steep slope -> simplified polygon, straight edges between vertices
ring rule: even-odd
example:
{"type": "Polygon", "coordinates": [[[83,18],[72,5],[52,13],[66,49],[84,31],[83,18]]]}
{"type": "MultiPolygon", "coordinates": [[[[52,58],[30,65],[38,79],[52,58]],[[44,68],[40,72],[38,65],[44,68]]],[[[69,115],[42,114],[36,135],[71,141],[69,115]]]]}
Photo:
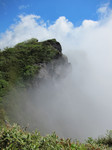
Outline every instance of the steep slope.
{"type": "Polygon", "coordinates": [[[65,71],[65,67],[66,69],[69,65],[67,58],[62,54],[62,49],[60,43],[53,39],[42,42],[38,42],[38,40],[36,39],[30,39],[30,40],[20,43],[11,48],[6,48],[2,51],[0,53],[0,98],[1,106],[0,104],[1,109],[0,113],[1,123],[3,123],[5,111],[2,106],[5,105],[5,110],[9,102],[7,100],[7,104],[3,104],[6,99],[6,95],[10,93],[8,92],[15,87],[26,89],[31,88],[29,87],[37,86],[42,82],[46,80],[46,81],[50,78],[60,78],[65,71]]]}
{"type": "MultiPolygon", "coordinates": [[[[24,113],[25,111],[23,106],[28,100],[28,96],[30,96],[30,90],[32,94],[31,89],[36,89],[40,88],[41,83],[43,85],[42,88],[43,88],[47,81],[47,86],[50,83],[52,89],[52,84],[54,84],[54,80],[60,79],[65,77],[67,72],[70,65],[68,62],[67,57],[62,54],[62,49],[60,43],[54,39],[45,41],[39,43],[37,39],[31,39],[29,40],[18,44],[12,48],[7,48],[0,52],[0,127],[5,124],[5,125],[0,131],[0,149],[27,149],[31,150],[38,149],[44,150],[47,149],[51,150],[53,149],[60,150],[64,149],[73,150],[81,149],[79,150],[101,150],[112,149],[112,131],[108,132],[106,136],[98,139],[99,140],[94,140],[90,137],[85,143],[81,143],[77,141],[73,142],[69,139],[66,140],[58,137],[55,133],[43,137],[37,132],[30,133],[26,131],[26,127],[22,128],[15,124],[12,126],[8,123],[6,119],[9,119],[11,123],[17,120],[22,121],[28,117],[24,113]],[[22,97],[22,93],[23,95],[23,99],[19,99],[22,97]],[[25,98],[25,103],[24,101],[25,98]],[[22,111],[23,108],[23,113],[22,111]],[[19,114],[18,112],[19,109],[19,114]]],[[[30,122],[33,123],[30,115],[30,122]]]]}

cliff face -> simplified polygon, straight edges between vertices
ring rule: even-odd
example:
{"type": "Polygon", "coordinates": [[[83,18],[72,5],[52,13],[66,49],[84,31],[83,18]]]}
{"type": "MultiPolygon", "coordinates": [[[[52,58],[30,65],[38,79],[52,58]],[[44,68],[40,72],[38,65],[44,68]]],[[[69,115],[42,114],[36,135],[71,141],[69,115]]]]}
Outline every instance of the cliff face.
{"type": "Polygon", "coordinates": [[[53,39],[42,42],[38,42],[38,40],[36,39],[30,39],[30,40],[17,44],[15,47],[11,48],[6,48],[4,51],[0,52],[0,97],[2,98],[10,88],[10,86],[12,86],[16,84],[18,87],[20,84],[24,84],[21,86],[26,86],[25,82],[26,83],[31,83],[34,81],[35,77],[39,79],[47,79],[49,75],[49,77],[53,76],[57,77],[62,75],[63,69],[67,68],[69,65],[67,58],[62,54],[62,49],[60,43],[53,39]],[[37,76],[38,73],[38,78],[37,76]]]}
{"type": "Polygon", "coordinates": [[[62,48],[59,42],[58,42],[54,39],[50,39],[52,40],[49,40],[42,42],[45,47],[48,46],[52,47],[52,50],[56,50],[57,51],[55,56],[49,61],[45,62],[44,61],[36,64],[34,65],[39,67],[39,69],[38,74],[35,75],[31,82],[32,82],[33,86],[38,86],[42,83],[40,82],[46,82],[50,80],[50,82],[52,82],[57,79],[61,79],[65,77],[67,72],[71,65],[70,64],[68,61],[68,58],[63,54],[62,53],[62,48]]]}
{"type": "Polygon", "coordinates": [[[64,78],[65,78],[71,65],[70,64],[69,62],[68,64],[68,60],[66,56],[62,54],[60,54],[62,55],[57,58],[52,60],[51,62],[47,63],[42,63],[38,64],[40,68],[39,73],[38,71],[38,75],[35,76],[32,81],[33,82],[33,86],[35,86],[35,85],[39,87],[40,84],[44,82],[49,82],[49,81],[53,83],[54,81],[63,79],[64,78]]]}
{"type": "Polygon", "coordinates": [[[31,40],[25,41],[16,45],[12,48],[7,48],[0,52],[0,96],[1,106],[0,116],[4,116],[3,113],[7,110],[11,109],[11,108],[13,104],[12,99],[14,99],[10,93],[10,89],[15,89],[17,88],[25,90],[30,88],[37,87],[39,88],[39,85],[42,83],[49,82],[53,83],[55,81],[53,80],[64,78],[66,75],[67,69],[71,66],[69,65],[67,57],[62,54],[62,48],[59,42],[58,42],[54,39],[49,40],[45,41],[39,43],[37,39],[29,39],[31,40]],[[7,93],[9,95],[6,97],[7,93]],[[8,99],[7,101],[6,103],[6,99],[8,99]]]}

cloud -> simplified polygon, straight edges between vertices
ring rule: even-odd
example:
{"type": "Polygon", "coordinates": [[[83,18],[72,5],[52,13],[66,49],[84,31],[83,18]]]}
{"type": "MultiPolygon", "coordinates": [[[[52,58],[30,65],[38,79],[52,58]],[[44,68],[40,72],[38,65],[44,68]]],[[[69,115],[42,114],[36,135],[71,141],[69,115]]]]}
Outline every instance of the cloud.
{"type": "MultiPolygon", "coordinates": [[[[20,15],[19,18],[20,20],[14,24],[4,33],[0,35],[0,48],[2,49],[7,46],[12,46],[21,41],[26,40],[33,37],[37,38],[40,40],[44,40],[50,38],[54,38],[54,37],[58,40],[63,44],[64,46],[63,41],[68,41],[64,43],[72,42],[72,41],[76,43],[76,45],[79,43],[82,38],[83,37],[91,30],[99,28],[104,25],[105,25],[105,23],[109,21],[111,17],[111,10],[108,12],[109,16],[103,19],[97,21],[91,20],[84,20],[80,26],[79,27],[75,27],[72,22],[71,22],[64,16],[59,17],[54,23],[48,26],[46,22],[43,21],[40,17],[41,16],[33,15],[34,14],[23,16],[25,15],[20,15]]],[[[108,4],[106,4],[97,10],[100,12],[104,13],[104,9],[105,7],[105,12],[108,8],[108,4]]]]}
{"type": "MultiPolygon", "coordinates": [[[[72,72],[65,82],[63,86],[60,87],[61,92],[57,93],[59,102],[61,101],[62,105],[61,106],[55,101],[58,111],[62,113],[60,118],[63,118],[63,124],[66,125],[66,129],[64,132],[64,136],[74,137],[74,135],[79,134],[80,137],[85,138],[89,136],[95,137],[101,134],[105,133],[105,131],[111,129],[112,119],[111,120],[112,108],[112,47],[112,11],[109,9],[107,4],[98,10],[100,13],[104,14],[104,17],[101,17],[98,21],[90,20],[84,20],[79,27],[75,27],[72,22],[71,22],[63,16],[58,18],[54,23],[48,26],[40,17],[35,15],[19,16],[20,20],[15,24],[10,27],[6,32],[1,35],[0,42],[0,48],[2,49],[7,46],[12,46],[19,42],[32,38],[32,37],[37,38],[41,41],[50,38],[55,38],[61,43],[63,48],[63,52],[67,55],[72,65],[72,72]],[[105,11],[109,10],[105,18],[105,15],[105,11]],[[62,107],[64,111],[61,112],[62,107]],[[59,100],[60,96],[62,100],[59,100]],[[69,125],[66,124],[69,122],[69,125]]],[[[55,107],[55,111],[54,118],[60,116],[55,107]],[[58,113],[58,116],[55,114],[58,113]]],[[[59,132],[58,127],[55,126],[56,131],[59,132]]],[[[58,126],[58,122],[56,125],[58,126]]]]}
{"type": "Polygon", "coordinates": [[[103,3],[102,7],[100,7],[97,11],[99,14],[101,19],[102,16],[104,18],[105,16],[105,18],[109,16],[111,13],[112,15],[112,11],[109,6],[111,4],[109,2],[104,4],[103,3]]]}
{"type": "Polygon", "coordinates": [[[106,13],[109,8],[109,3],[104,3],[106,4],[102,4],[104,5],[98,9],[99,14],[100,13],[104,13],[102,14],[106,13]]]}
{"type": "Polygon", "coordinates": [[[65,17],[59,17],[54,24],[47,27],[47,25],[44,21],[40,20],[40,16],[33,15],[29,15],[25,16],[21,15],[19,16],[20,20],[20,21],[10,27],[10,29],[5,32],[5,33],[1,35],[0,46],[2,48],[6,47],[7,46],[12,46],[21,41],[26,40],[33,37],[38,38],[40,40],[44,40],[49,38],[53,38],[56,37],[58,39],[62,39],[62,37],[67,37],[68,33],[69,35],[72,30],[73,26],[73,24],[72,23],[68,21],[65,17]]]}
{"type": "Polygon", "coordinates": [[[89,29],[93,28],[98,25],[99,22],[91,20],[85,20],[83,21],[81,26],[75,28],[72,22],[71,22],[63,16],[58,18],[54,23],[54,24],[47,26],[47,24],[39,17],[41,16],[31,15],[33,14],[29,15],[25,15],[27,16],[19,15],[20,21],[13,25],[11,25],[10,29],[5,32],[6,33],[1,34],[0,44],[0,48],[2,49],[7,46],[12,46],[19,42],[21,42],[24,40],[26,40],[33,37],[37,38],[40,40],[44,40],[50,38],[55,38],[61,42],[63,44],[64,41],[72,42],[78,42],[78,36],[80,39],[83,35],[82,33],[86,32],[86,30],[91,30],[89,29]]]}
{"type": "Polygon", "coordinates": [[[30,7],[29,5],[20,5],[19,8],[19,10],[26,9],[30,7]]]}

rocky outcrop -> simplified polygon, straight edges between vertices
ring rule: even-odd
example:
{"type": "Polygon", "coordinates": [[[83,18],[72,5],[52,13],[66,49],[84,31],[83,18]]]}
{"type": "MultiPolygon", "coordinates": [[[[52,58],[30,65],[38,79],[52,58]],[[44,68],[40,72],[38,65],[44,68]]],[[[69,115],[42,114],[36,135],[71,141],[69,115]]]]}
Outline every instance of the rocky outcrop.
{"type": "Polygon", "coordinates": [[[59,42],[56,41],[56,39],[52,39],[50,40],[44,41],[44,44],[47,45],[51,45],[60,52],[62,52],[62,48],[59,42]]]}
{"type": "MultiPolygon", "coordinates": [[[[67,74],[69,67],[70,69],[70,64],[66,56],[62,54],[62,48],[59,42],[58,43],[55,39],[51,39],[46,41],[40,42],[36,39],[33,39],[35,38],[19,43],[13,47],[4,49],[0,54],[0,101],[3,105],[0,105],[0,123],[2,124],[5,117],[4,113],[8,114],[7,119],[8,117],[11,122],[18,122],[25,121],[26,116],[24,116],[25,112],[25,108],[27,111],[28,101],[30,105],[32,103],[30,102],[35,102],[35,99],[33,95],[35,94],[35,90],[38,91],[38,100],[37,101],[41,99],[43,100],[39,95],[41,93],[43,94],[41,90],[44,86],[45,90],[46,91],[50,86],[50,88],[55,87],[55,82],[57,85],[57,81],[64,78],[67,74]]],[[[28,117],[25,122],[29,122],[27,120],[31,119],[31,116],[28,116],[29,112],[29,109],[26,113],[28,117]]]]}
{"type": "Polygon", "coordinates": [[[38,85],[42,82],[48,81],[48,83],[50,79],[50,82],[52,82],[57,79],[59,79],[59,80],[65,77],[66,77],[66,74],[67,76],[69,70],[71,69],[71,65],[68,61],[67,55],[66,57],[62,52],[62,48],[59,42],[58,43],[55,39],[51,39],[51,40],[44,41],[45,46],[46,45],[50,45],[54,48],[59,52],[57,56],[49,62],[45,63],[40,63],[38,64],[40,68],[38,75],[36,76],[34,80],[34,84],[38,85]]]}

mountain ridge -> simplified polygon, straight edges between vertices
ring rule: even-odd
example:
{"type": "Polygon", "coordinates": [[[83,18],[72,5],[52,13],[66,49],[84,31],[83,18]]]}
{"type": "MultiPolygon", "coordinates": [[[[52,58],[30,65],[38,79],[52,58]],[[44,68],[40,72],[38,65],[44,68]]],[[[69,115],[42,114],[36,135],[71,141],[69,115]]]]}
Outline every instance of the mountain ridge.
{"type": "MultiPolygon", "coordinates": [[[[62,54],[62,48],[59,42],[56,41],[56,39],[50,39],[42,42],[38,42],[38,40],[34,38],[33,38],[26,41],[16,44],[14,47],[10,48],[6,48],[2,51],[0,51],[0,94],[1,108],[0,115],[2,119],[3,113],[4,112],[5,114],[5,112],[2,106],[2,101],[4,104],[4,99],[6,99],[6,96],[12,88],[16,87],[23,88],[28,88],[33,86],[37,86],[41,83],[39,82],[44,82],[48,80],[50,78],[60,78],[63,73],[63,78],[64,76],[65,68],[68,68],[70,65],[66,56],[62,54]]],[[[3,118],[1,122],[3,123],[3,118]]]]}

